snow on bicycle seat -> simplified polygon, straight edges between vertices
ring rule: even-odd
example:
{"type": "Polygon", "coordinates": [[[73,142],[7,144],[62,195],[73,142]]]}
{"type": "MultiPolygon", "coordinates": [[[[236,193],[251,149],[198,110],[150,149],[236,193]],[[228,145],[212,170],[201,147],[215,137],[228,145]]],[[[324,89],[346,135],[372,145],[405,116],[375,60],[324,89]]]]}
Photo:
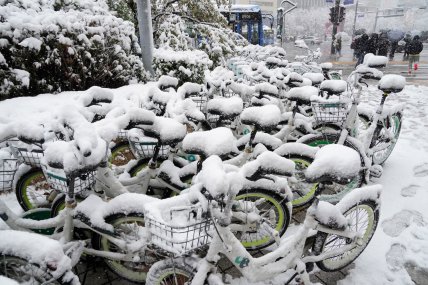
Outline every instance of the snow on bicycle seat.
{"type": "Polygon", "coordinates": [[[273,175],[288,176],[292,176],[294,172],[295,168],[295,163],[288,159],[280,156],[273,152],[265,151],[256,158],[257,159],[247,163],[242,167],[241,172],[248,180],[254,181],[260,179],[262,176],[271,174],[273,175]]]}
{"type": "Polygon", "coordinates": [[[302,75],[299,74],[295,72],[291,72],[291,73],[287,75],[287,84],[291,85],[294,84],[303,83],[303,79],[302,75]]]}
{"type": "Polygon", "coordinates": [[[255,85],[255,92],[259,93],[261,95],[269,95],[274,97],[278,97],[278,94],[279,92],[277,87],[267,82],[263,82],[255,85]]]}
{"type": "Polygon", "coordinates": [[[182,99],[184,99],[193,96],[198,96],[202,90],[202,86],[200,84],[189,82],[187,82],[178,88],[177,93],[182,99]]]}
{"type": "Polygon", "coordinates": [[[188,187],[188,185],[181,180],[180,177],[179,172],[180,174],[180,168],[176,167],[171,160],[165,160],[161,165],[158,172],[157,177],[158,178],[171,185],[181,191],[188,187]]]}
{"type": "Polygon", "coordinates": [[[243,102],[241,98],[236,96],[232,96],[234,97],[227,98],[221,97],[217,97],[209,101],[208,100],[207,109],[210,114],[217,115],[224,119],[230,119],[234,118],[240,114],[242,112],[243,108],[243,102]]]}
{"type": "Polygon", "coordinates": [[[305,175],[308,181],[312,183],[333,182],[341,184],[347,184],[358,175],[361,167],[361,162],[359,154],[354,150],[343,145],[331,144],[323,147],[315,154],[315,158],[311,165],[307,169],[305,175]]]}
{"type": "Polygon", "coordinates": [[[154,88],[153,92],[152,101],[157,104],[162,105],[167,105],[168,101],[173,97],[173,93],[163,91],[158,88],[154,88]]]}
{"type": "Polygon", "coordinates": [[[325,91],[330,94],[340,94],[346,91],[347,89],[347,82],[343,80],[326,80],[321,83],[320,88],[321,91],[325,91]]]}
{"type": "Polygon", "coordinates": [[[323,62],[325,63],[321,63],[320,66],[323,71],[329,71],[333,68],[333,64],[330,62],[323,62]]]}
{"type": "Polygon", "coordinates": [[[321,73],[304,73],[303,76],[303,78],[307,78],[307,79],[311,80],[313,86],[314,85],[319,85],[325,79],[323,74],[321,73]]]}
{"type": "Polygon", "coordinates": [[[242,123],[248,125],[255,126],[258,130],[265,131],[269,131],[275,128],[279,123],[281,118],[281,114],[279,108],[274,105],[266,105],[264,106],[250,107],[245,109],[241,114],[240,118],[242,123]]]}
{"type": "Polygon", "coordinates": [[[339,230],[345,230],[348,224],[348,221],[340,211],[339,207],[337,207],[327,202],[323,201],[319,201],[318,205],[316,206],[315,210],[310,211],[309,214],[313,216],[320,224],[332,229],[339,230]]]}
{"type": "MultiPolygon", "coordinates": [[[[256,135],[253,140],[253,145],[256,145],[260,143],[265,146],[268,150],[273,150],[279,147],[283,144],[282,140],[281,140],[277,138],[272,135],[262,132],[257,132],[256,135]]],[[[243,149],[249,141],[251,134],[249,133],[238,139],[237,143],[238,149],[243,149]]]]}
{"type": "Polygon", "coordinates": [[[286,96],[289,100],[295,101],[299,104],[310,104],[311,102],[311,97],[313,96],[317,96],[318,94],[318,90],[316,87],[312,86],[304,86],[300,87],[295,87],[290,89],[286,96]]]}
{"type": "Polygon", "coordinates": [[[169,88],[176,88],[178,84],[178,80],[177,78],[165,75],[162,75],[159,79],[157,83],[157,87],[161,90],[165,90],[169,88]]]}
{"type": "Polygon", "coordinates": [[[363,76],[363,78],[370,79],[381,79],[383,76],[383,72],[380,71],[374,68],[371,68],[363,65],[359,65],[356,69],[355,71],[359,74],[363,76]]]}
{"type": "Polygon", "coordinates": [[[383,76],[381,80],[379,82],[378,89],[382,90],[383,92],[388,94],[391,93],[397,93],[401,92],[404,88],[406,84],[406,80],[403,76],[391,74],[390,74],[383,76]]]}
{"type": "Polygon", "coordinates": [[[152,126],[144,127],[143,130],[146,136],[155,138],[159,140],[162,145],[172,145],[181,142],[186,135],[186,127],[182,124],[173,119],[169,118],[161,117],[156,117],[152,126]]]}
{"type": "Polygon", "coordinates": [[[385,56],[377,56],[371,53],[367,53],[364,58],[363,65],[367,66],[371,68],[381,68],[386,66],[388,62],[388,58],[385,56]]]}
{"type": "Polygon", "coordinates": [[[88,225],[102,232],[114,233],[114,226],[106,222],[105,218],[118,213],[123,213],[130,214],[134,213],[143,215],[142,214],[146,205],[153,203],[159,199],[147,195],[143,195],[136,193],[124,193],[115,197],[107,202],[98,196],[96,195],[91,195],[81,202],[79,202],[75,209],[74,218],[78,219],[88,225]]]}
{"type": "Polygon", "coordinates": [[[239,152],[236,146],[236,140],[231,130],[227,128],[223,127],[219,127],[208,131],[196,132],[187,134],[183,141],[182,147],[184,152],[199,155],[205,158],[212,155],[223,156],[235,152],[239,152]]]}

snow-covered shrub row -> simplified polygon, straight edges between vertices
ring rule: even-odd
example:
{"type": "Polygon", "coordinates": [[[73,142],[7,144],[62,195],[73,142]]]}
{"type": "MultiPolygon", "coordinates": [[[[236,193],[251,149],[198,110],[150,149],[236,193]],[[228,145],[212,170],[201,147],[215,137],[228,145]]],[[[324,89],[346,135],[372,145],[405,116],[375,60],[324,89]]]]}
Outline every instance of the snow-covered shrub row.
{"type": "Polygon", "coordinates": [[[213,64],[206,53],[198,50],[178,51],[168,48],[155,49],[153,56],[153,65],[156,76],[167,75],[178,78],[180,86],[181,85],[186,82],[190,82],[203,83],[204,79],[204,71],[209,69],[213,64]]]}
{"type": "Polygon", "coordinates": [[[0,93],[3,98],[44,93],[55,93],[67,90],[84,90],[94,85],[106,87],[118,87],[133,82],[145,80],[145,72],[141,61],[138,56],[141,51],[132,24],[111,14],[104,0],[40,0],[36,1],[22,0],[0,0],[0,93]]]}
{"type": "Polygon", "coordinates": [[[227,58],[234,56],[239,48],[249,43],[241,36],[235,33],[229,29],[217,24],[213,23],[200,22],[193,19],[186,18],[171,14],[167,14],[159,18],[159,25],[155,31],[155,43],[159,48],[166,47],[170,47],[176,50],[189,50],[198,49],[204,51],[213,62],[214,66],[225,65],[227,58]]]}

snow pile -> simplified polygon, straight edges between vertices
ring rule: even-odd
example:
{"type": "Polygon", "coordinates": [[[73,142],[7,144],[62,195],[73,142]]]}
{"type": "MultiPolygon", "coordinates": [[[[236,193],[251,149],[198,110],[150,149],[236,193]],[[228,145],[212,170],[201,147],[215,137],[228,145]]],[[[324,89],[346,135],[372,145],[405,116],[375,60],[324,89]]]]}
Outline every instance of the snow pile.
{"type": "Polygon", "coordinates": [[[173,119],[169,118],[160,117],[156,117],[152,126],[148,126],[143,128],[146,135],[154,137],[160,139],[162,143],[166,145],[169,144],[175,144],[181,141],[186,135],[186,127],[182,124],[173,119]]]}
{"type": "Polygon", "coordinates": [[[260,83],[255,86],[255,92],[257,92],[261,94],[266,94],[274,96],[278,96],[278,88],[275,86],[269,83],[265,82],[261,83],[260,83]]]}
{"type": "Polygon", "coordinates": [[[145,79],[143,64],[139,58],[140,49],[133,25],[111,14],[103,0],[82,0],[70,2],[48,1],[38,1],[31,4],[24,0],[7,1],[0,6],[0,18],[4,20],[0,25],[0,76],[6,79],[0,82],[0,93],[7,97],[12,97],[33,94],[59,92],[66,90],[82,90],[94,85],[109,87],[116,87],[145,79]]]}
{"type": "Polygon", "coordinates": [[[265,105],[267,106],[253,107],[245,108],[240,117],[243,124],[255,126],[260,130],[271,129],[277,126],[280,120],[281,116],[280,110],[277,106],[273,105],[265,105]]]}
{"type": "Polygon", "coordinates": [[[318,90],[316,87],[310,86],[304,86],[300,87],[297,87],[291,88],[287,94],[287,98],[291,100],[299,101],[304,102],[309,102],[311,101],[311,97],[319,95],[318,94],[318,90]]]}
{"type": "Polygon", "coordinates": [[[207,157],[211,155],[216,155],[221,156],[229,154],[233,152],[239,152],[236,146],[236,140],[233,135],[232,131],[228,128],[220,127],[212,130],[187,134],[183,141],[182,147],[184,152],[188,153],[192,153],[200,155],[207,157]]]}
{"type": "Polygon", "coordinates": [[[322,82],[320,86],[320,90],[321,90],[333,93],[333,94],[337,94],[345,92],[347,89],[347,82],[343,80],[326,80],[322,82]]]}
{"type": "Polygon", "coordinates": [[[304,72],[303,77],[308,79],[311,80],[311,81],[313,85],[320,84],[324,79],[324,75],[321,73],[305,73],[304,72]]]}
{"type": "Polygon", "coordinates": [[[330,179],[334,181],[347,181],[355,177],[359,172],[361,165],[360,156],[356,151],[346,146],[333,144],[334,145],[327,145],[322,148],[316,153],[315,158],[311,165],[307,169],[305,175],[308,180],[313,181],[321,180],[321,178],[330,179]]]}
{"type": "Polygon", "coordinates": [[[382,67],[386,66],[388,62],[388,58],[385,56],[377,56],[371,53],[367,53],[364,58],[363,65],[374,68],[377,67],[382,67]]]}
{"type": "Polygon", "coordinates": [[[333,68],[333,64],[330,62],[323,62],[325,63],[321,63],[320,66],[322,69],[327,71],[332,69],[333,68]]]}
{"type": "Polygon", "coordinates": [[[11,279],[7,278],[3,276],[0,276],[0,284],[7,285],[19,285],[19,283],[11,279]]]}
{"type": "Polygon", "coordinates": [[[228,118],[232,118],[237,116],[242,112],[243,108],[243,102],[241,98],[236,96],[234,96],[229,98],[217,97],[208,101],[207,109],[209,113],[214,114],[220,115],[223,117],[228,118]]]}
{"type": "Polygon", "coordinates": [[[398,75],[393,74],[390,74],[383,76],[381,80],[379,82],[378,88],[386,92],[393,92],[397,93],[402,91],[406,85],[406,81],[405,77],[398,75]]]}

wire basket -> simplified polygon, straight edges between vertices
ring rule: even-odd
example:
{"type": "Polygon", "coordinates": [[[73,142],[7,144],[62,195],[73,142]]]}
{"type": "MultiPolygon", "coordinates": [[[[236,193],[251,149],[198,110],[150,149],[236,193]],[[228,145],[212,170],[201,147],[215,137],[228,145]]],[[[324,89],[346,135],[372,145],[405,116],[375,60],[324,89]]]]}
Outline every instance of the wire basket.
{"type": "Polygon", "coordinates": [[[7,191],[12,190],[14,176],[18,167],[18,160],[14,158],[10,158],[12,159],[1,159],[0,162],[0,191],[7,191]]]}
{"type": "MultiPolygon", "coordinates": [[[[44,164],[42,168],[45,175],[46,179],[50,186],[50,187],[63,193],[68,193],[68,188],[69,180],[66,175],[64,171],[60,169],[54,169],[44,164]]],[[[78,193],[84,191],[89,190],[95,185],[96,179],[96,170],[92,170],[94,171],[89,171],[85,173],[85,174],[75,178],[74,185],[74,193],[78,193]]]]}
{"type": "MultiPolygon", "coordinates": [[[[187,207],[191,211],[184,209],[179,211],[187,211],[188,219],[186,226],[179,226],[171,220],[171,225],[157,220],[148,215],[146,217],[146,226],[148,227],[151,234],[151,240],[152,244],[161,249],[170,255],[177,256],[183,255],[206,246],[213,239],[210,235],[211,230],[213,230],[213,223],[211,219],[207,218],[207,213],[201,215],[193,208],[187,207]]],[[[171,211],[171,217],[179,215],[175,211],[171,211]]]]}
{"type": "Polygon", "coordinates": [[[41,167],[40,159],[44,156],[44,153],[42,149],[30,149],[26,147],[19,147],[11,146],[15,149],[18,156],[24,163],[33,167],[41,167]]]}
{"type": "Polygon", "coordinates": [[[340,102],[336,103],[316,102],[311,103],[315,120],[318,124],[331,123],[341,123],[345,121],[347,117],[348,113],[348,104],[340,102]]]}
{"type": "Polygon", "coordinates": [[[207,105],[208,99],[206,95],[202,95],[198,96],[193,96],[189,97],[192,101],[196,103],[197,108],[203,113],[205,114],[207,110],[207,105]]]}
{"type": "MultiPolygon", "coordinates": [[[[155,147],[157,143],[157,139],[145,137],[143,138],[137,138],[139,139],[131,138],[129,139],[131,150],[136,158],[139,159],[143,159],[152,158],[153,156],[155,147]]],[[[160,148],[159,153],[159,158],[167,158],[169,153],[170,147],[166,145],[162,145],[160,148]]]]}
{"type": "Polygon", "coordinates": [[[117,137],[117,140],[121,141],[125,141],[128,140],[128,131],[126,130],[120,130],[117,137]]]}

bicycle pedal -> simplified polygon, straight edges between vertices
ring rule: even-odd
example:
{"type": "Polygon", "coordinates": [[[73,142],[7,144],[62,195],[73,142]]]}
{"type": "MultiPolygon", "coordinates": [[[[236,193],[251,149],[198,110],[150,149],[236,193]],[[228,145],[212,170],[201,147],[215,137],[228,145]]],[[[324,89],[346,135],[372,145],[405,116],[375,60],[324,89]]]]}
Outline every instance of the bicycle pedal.
{"type": "Polygon", "coordinates": [[[373,165],[370,169],[370,176],[377,178],[380,178],[381,177],[383,173],[383,169],[381,165],[373,165]]]}

